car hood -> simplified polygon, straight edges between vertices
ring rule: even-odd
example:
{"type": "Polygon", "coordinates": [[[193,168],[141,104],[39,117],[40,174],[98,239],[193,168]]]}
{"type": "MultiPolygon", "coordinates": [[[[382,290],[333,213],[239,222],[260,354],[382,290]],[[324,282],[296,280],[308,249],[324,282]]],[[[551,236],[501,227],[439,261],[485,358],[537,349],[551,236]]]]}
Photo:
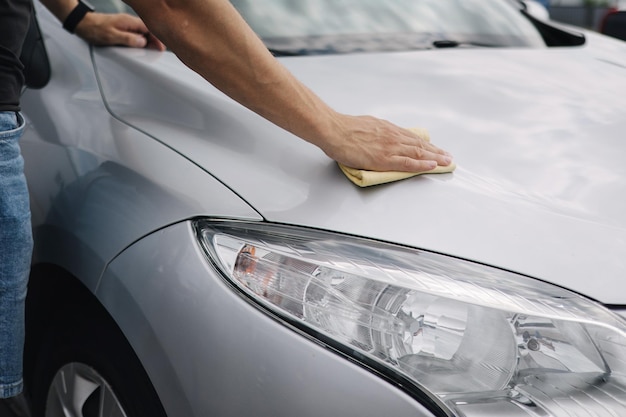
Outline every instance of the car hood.
{"type": "Polygon", "coordinates": [[[105,98],[112,112],[192,160],[231,189],[269,221],[313,227],[403,244],[499,267],[560,285],[608,304],[626,305],[626,291],[621,291],[626,270],[626,126],[626,49],[622,43],[591,35],[587,45],[579,48],[530,49],[462,49],[340,56],[296,57],[281,60],[293,73],[338,111],[354,114],[372,114],[406,127],[419,126],[428,128],[433,142],[452,153],[458,166],[455,173],[414,177],[403,181],[362,189],[349,182],[334,163],[315,147],[274,126],[225,97],[180,64],[172,54],[115,49],[96,50],[96,62],[105,98]]]}

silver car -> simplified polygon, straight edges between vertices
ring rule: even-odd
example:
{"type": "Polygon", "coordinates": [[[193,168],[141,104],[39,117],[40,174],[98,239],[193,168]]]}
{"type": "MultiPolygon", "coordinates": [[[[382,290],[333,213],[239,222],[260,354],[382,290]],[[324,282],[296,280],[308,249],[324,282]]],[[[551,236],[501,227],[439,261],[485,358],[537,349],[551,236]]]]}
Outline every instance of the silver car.
{"type": "MultiPolygon", "coordinates": [[[[372,114],[403,126],[427,128],[434,143],[453,154],[458,168],[453,173],[425,175],[363,189],[351,183],[326,154],[232,101],[182,64],[172,52],[94,47],[67,33],[47,11],[37,8],[49,64],[50,78],[44,89],[26,89],[22,103],[27,126],[22,142],[30,190],[36,246],[28,298],[26,362],[27,387],[37,416],[207,417],[212,416],[305,417],[309,416],[516,417],[625,416],[626,408],[626,43],[591,32],[577,32],[531,16],[518,2],[506,0],[265,0],[232,0],[277,59],[336,110],[353,114],[372,114]]],[[[95,7],[102,11],[124,10],[119,0],[100,0],[95,7]]]]}

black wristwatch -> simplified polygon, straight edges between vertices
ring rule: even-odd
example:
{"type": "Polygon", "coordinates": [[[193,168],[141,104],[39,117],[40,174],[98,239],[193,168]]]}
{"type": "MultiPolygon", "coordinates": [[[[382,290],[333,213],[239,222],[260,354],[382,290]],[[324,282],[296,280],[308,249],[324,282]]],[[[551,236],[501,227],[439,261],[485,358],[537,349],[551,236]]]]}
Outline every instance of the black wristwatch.
{"type": "Polygon", "coordinates": [[[77,5],[69,14],[64,21],[63,26],[68,32],[73,33],[75,29],[78,24],[84,17],[88,12],[93,12],[95,9],[90,4],[83,0],[79,0],[77,5]]]}

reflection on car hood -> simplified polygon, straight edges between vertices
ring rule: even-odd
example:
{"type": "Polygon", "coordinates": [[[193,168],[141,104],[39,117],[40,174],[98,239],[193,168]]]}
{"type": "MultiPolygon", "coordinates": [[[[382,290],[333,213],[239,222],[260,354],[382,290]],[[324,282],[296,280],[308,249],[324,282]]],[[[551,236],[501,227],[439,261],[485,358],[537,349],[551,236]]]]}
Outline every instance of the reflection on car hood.
{"type": "Polygon", "coordinates": [[[626,250],[626,116],[626,49],[622,44],[591,37],[586,47],[555,49],[474,49],[427,51],[408,53],[288,58],[282,62],[335,109],[352,114],[373,114],[407,127],[420,126],[429,129],[433,142],[452,153],[458,166],[454,173],[416,177],[395,183],[363,189],[354,186],[320,150],[273,126],[198,81],[189,71],[177,69],[176,59],[170,53],[148,61],[132,51],[100,51],[96,62],[101,69],[105,95],[114,114],[150,133],[193,160],[233,190],[270,221],[303,225],[374,238],[452,255],[533,276],[579,292],[609,304],[625,304],[626,250]],[[119,75],[119,63],[142,75],[132,83],[151,82],[163,86],[163,101],[173,103],[170,109],[137,110],[147,105],[108,78],[107,65],[119,75]]]}

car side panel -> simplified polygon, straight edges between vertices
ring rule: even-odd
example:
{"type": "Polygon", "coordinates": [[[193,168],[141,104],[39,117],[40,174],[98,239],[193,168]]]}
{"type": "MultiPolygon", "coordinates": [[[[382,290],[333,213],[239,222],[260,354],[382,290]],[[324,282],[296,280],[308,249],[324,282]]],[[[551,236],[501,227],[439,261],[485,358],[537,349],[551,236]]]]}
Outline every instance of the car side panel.
{"type": "Polygon", "coordinates": [[[111,116],[102,100],[88,44],[54,24],[46,10],[39,11],[52,69],[52,77],[48,86],[41,90],[27,90],[22,99],[22,108],[27,124],[21,143],[31,196],[31,205],[36,246],[33,262],[49,262],[59,265],[78,278],[91,289],[95,288],[105,265],[126,247],[143,236],[169,224],[200,215],[226,216],[260,220],[259,214],[233,192],[198,166],[167,146],[111,116]]]}
{"type": "Polygon", "coordinates": [[[168,414],[174,416],[228,416],[291,417],[326,416],[359,417],[391,415],[420,417],[433,416],[423,406],[396,387],[326,348],[304,337],[261,312],[233,291],[210,265],[196,242],[190,224],[186,222],[159,231],[137,243],[120,255],[107,269],[97,295],[115,319],[142,360],[168,414]]]}

